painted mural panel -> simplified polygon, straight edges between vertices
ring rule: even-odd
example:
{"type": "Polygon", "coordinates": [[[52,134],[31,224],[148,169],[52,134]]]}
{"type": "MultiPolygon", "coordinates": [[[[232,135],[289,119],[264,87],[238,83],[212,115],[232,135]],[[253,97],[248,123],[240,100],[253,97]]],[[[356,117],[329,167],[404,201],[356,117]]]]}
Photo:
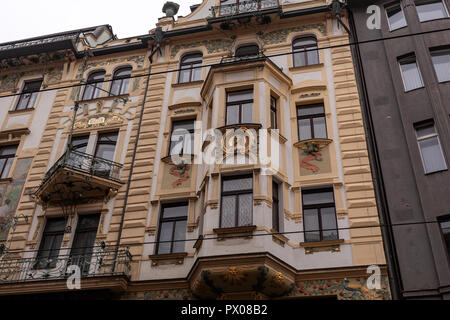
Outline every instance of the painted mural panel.
{"type": "Polygon", "coordinates": [[[315,144],[313,144],[302,150],[299,150],[300,154],[300,172],[301,176],[306,176],[316,174],[330,173],[331,171],[330,151],[328,146],[322,148],[315,144]]]}
{"type": "Polygon", "coordinates": [[[182,188],[186,188],[190,187],[191,179],[190,181],[191,176],[192,166],[190,165],[170,165],[166,164],[164,172],[164,179],[162,183],[162,190],[170,190],[182,188]]]}
{"type": "Polygon", "coordinates": [[[0,185],[0,242],[6,239],[11,226],[13,222],[13,218],[19,202],[21,196],[28,172],[30,168],[32,160],[33,159],[29,158],[25,159],[19,159],[16,166],[11,183],[3,185],[0,185]]]}

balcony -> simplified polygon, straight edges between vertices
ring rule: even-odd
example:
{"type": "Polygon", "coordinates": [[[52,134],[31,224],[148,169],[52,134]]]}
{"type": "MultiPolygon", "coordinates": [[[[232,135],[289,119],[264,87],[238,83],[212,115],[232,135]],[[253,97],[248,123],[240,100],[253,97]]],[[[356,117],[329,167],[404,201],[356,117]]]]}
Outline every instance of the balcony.
{"type": "Polygon", "coordinates": [[[75,194],[77,200],[109,197],[112,193],[116,192],[122,185],[120,178],[120,172],[123,165],[104,159],[94,157],[91,155],[71,150],[67,150],[64,154],[47,173],[35,195],[40,202],[47,203],[62,201],[68,198],[73,199],[75,194]]]}
{"type": "Polygon", "coordinates": [[[92,248],[92,253],[81,255],[60,255],[56,257],[48,258],[36,258],[39,252],[26,252],[34,258],[21,258],[13,257],[13,253],[0,257],[0,285],[7,284],[42,281],[53,280],[62,280],[67,279],[74,272],[67,269],[71,266],[79,266],[81,273],[81,278],[86,279],[90,278],[123,276],[129,279],[132,256],[127,249],[118,250],[116,256],[116,248],[112,247],[101,249],[97,248],[92,248]]]}
{"type": "Polygon", "coordinates": [[[278,9],[280,6],[278,0],[252,0],[242,1],[238,0],[234,1],[226,1],[230,4],[224,4],[219,6],[215,6],[211,8],[212,16],[211,18],[232,17],[249,13],[257,13],[270,9],[278,9]]]}

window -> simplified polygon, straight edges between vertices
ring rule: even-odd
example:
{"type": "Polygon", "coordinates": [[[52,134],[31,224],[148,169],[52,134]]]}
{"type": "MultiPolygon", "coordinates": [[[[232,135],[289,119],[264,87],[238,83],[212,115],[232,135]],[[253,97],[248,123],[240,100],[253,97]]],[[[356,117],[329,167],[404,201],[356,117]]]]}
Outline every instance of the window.
{"type": "Polygon", "coordinates": [[[448,51],[436,51],[431,53],[432,57],[432,60],[437,77],[439,82],[443,82],[450,81],[450,52],[448,51]]]}
{"type": "Polygon", "coordinates": [[[404,85],[406,93],[407,92],[418,88],[422,88],[424,86],[419,68],[415,60],[415,57],[411,57],[405,60],[400,61],[400,67],[404,85]]]}
{"type": "Polygon", "coordinates": [[[45,227],[37,257],[34,267],[36,269],[40,269],[55,268],[57,264],[57,259],[63,238],[65,232],[65,228],[66,222],[65,218],[54,218],[52,219],[48,219],[45,227]]]}
{"type": "Polygon", "coordinates": [[[226,125],[249,123],[253,122],[253,90],[246,90],[244,91],[228,92],[227,96],[226,117],[226,125]]]}
{"type": "Polygon", "coordinates": [[[407,24],[404,13],[402,9],[400,4],[398,4],[385,9],[386,10],[390,31],[393,31],[404,27],[408,25],[407,24]]]}
{"type": "Polygon", "coordinates": [[[424,124],[416,126],[416,133],[417,137],[424,168],[426,173],[430,173],[445,170],[447,169],[442,149],[440,143],[439,138],[437,133],[433,122],[429,122],[424,124]]]}
{"type": "Polygon", "coordinates": [[[303,105],[297,107],[297,114],[298,128],[299,140],[302,141],[312,139],[316,139],[327,138],[327,131],[326,126],[325,113],[323,104],[317,104],[313,105],[303,105]]]}
{"type": "Polygon", "coordinates": [[[113,80],[111,87],[110,95],[113,96],[127,94],[129,89],[130,80],[132,69],[131,67],[125,67],[127,68],[123,68],[119,69],[114,73],[113,80]]]}
{"type": "Polygon", "coordinates": [[[97,144],[96,148],[95,157],[105,159],[110,161],[114,161],[114,157],[115,149],[118,137],[118,133],[117,132],[114,132],[110,133],[103,133],[98,136],[97,144]]]}
{"type": "Polygon", "coordinates": [[[87,136],[77,136],[72,138],[72,150],[82,153],[86,153],[89,139],[89,135],[85,135],[87,136]]]}
{"type": "Polygon", "coordinates": [[[103,86],[103,84],[105,73],[104,71],[100,71],[98,72],[92,73],[88,78],[87,83],[85,87],[83,95],[82,100],[89,100],[98,98],[101,94],[101,90],[103,86]]]}
{"type": "Polygon", "coordinates": [[[270,110],[271,128],[274,129],[278,129],[277,114],[277,99],[272,96],[271,95],[270,102],[270,110]]]}
{"type": "Polygon", "coordinates": [[[17,145],[12,145],[10,146],[6,146],[0,147],[0,179],[7,179],[9,175],[15,156],[17,149],[17,145]]]}
{"type": "Polygon", "coordinates": [[[273,200],[272,207],[272,229],[276,231],[276,232],[280,232],[280,219],[279,210],[280,212],[279,203],[279,185],[274,180],[272,183],[272,202],[273,200]]]}
{"type": "Polygon", "coordinates": [[[200,67],[202,64],[202,54],[191,54],[183,57],[181,61],[180,68],[181,70],[179,74],[179,83],[186,83],[201,80],[202,74],[202,68],[200,67]]]}
{"type": "Polygon", "coordinates": [[[222,181],[221,212],[221,220],[220,224],[221,228],[231,228],[235,227],[248,226],[252,225],[253,221],[252,213],[253,209],[253,178],[250,174],[249,176],[229,177],[224,177],[222,181]]]}
{"type": "Polygon", "coordinates": [[[446,246],[448,254],[450,255],[450,216],[447,216],[447,217],[439,219],[439,223],[443,236],[446,246]]]}
{"type": "Polygon", "coordinates": [[[15,110],[21,110],[32,109],[34,106],[42,84],[42,80],[33,80],[35,81],[31,81],[25,82],[25,83],[17,104],[15,110]]]}
{"type": "Polygon", "coordinates": [[[235,57],[241,58],[244,57],[258,56],[259,54],[259,49],[258,45],[254,44],[250,44],[252,45],[248,45],[242,46],[237,49],[236,48],[235,57]]]}
{"type": "Polygon", "coordinates": [[[305,238],[305,242],[327,241],[336,240],[338,239],[337,221],[334,197],[333,188],[325,188],[327,189],[306,190],[302,192],[303,211],[305,238]]]}
{"type": "Polygon", "coordinates": [[[85,215],[79,216],[77,227],[74,239],[72,246],[71,257],[71,265],[79,265],[82,274],[88,274],[90,267],[90,263],[93,251],[93,248],[97,234],[100,215],[96,214],[94,215],[85,215]]]}
{"type": "Polygon", "coordinates": [[[305,38],[300,38],[293,41],[293,53],[294,51],[293,57],[294,67],[298,67],[319,64],[319,55],[318,51],[317,40],[313,37],[303,37],[305,38]]]}
{"type": "Polygon", "coordinates": [[[194,120],[189,120],[185,121],[177,121],[173,122],[172,132],[171,137],[170,151],[170,155],[192,155],[194,150],[194,120]]]}
{"type": "Polygon", "coordinates": [[[186,238],[187,218],[188,212],[188,203],[182,204],[172,204],[164,205],[162,208],[158,238],[157,250],[156,254],[163,254],[180,253],[184,252],[185,243],[183,242],[186,238]]]}
{"type": "Polygon", "coordinates": [[[422,0],[415,3],[420,22],[423,22],[448,17],[448,13],[442,0],[422,0]]]}

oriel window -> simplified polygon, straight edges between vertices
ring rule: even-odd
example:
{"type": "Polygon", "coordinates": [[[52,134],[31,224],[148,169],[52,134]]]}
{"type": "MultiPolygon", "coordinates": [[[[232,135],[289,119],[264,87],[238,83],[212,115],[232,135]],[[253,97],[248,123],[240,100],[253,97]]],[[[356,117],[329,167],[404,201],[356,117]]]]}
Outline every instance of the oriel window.
{"type": "Polygon", "coordinates": [[[305,37],[294,40],[292,45],[294,54],[293,55],[293,63],[294,67],[298,67],[319,64],[319,55],[317,42],[316,38],[312,37],[305,37]]]}
{"type": "Polygon", "coordinates": [[[252,211],[253,213],[253,178],[252,174],[247,176],[231,177],[223,177],[222,182],[221,211],[221,222],[220,224],[221,228],[231,228],[252,225],[253,221],[252,211]]]}
{"type": "Polygon", "coordinates": [[[161,254],[182,253],[185,249],[185,244],[187,224],[188,207],[188,203],[181,203],[176,204],[171,204],[163,205],[162,208],[159,228],[157,249],[156,254],[161,254]]]}
{"type": "Polygon", "coordinates": [[[199,54],[192,54],[184,56],[181,61],[180,66],[181,71],[179,73],[179,83],[186,83],[201,80],[202,74],[202,54],[198,53],[199,54]]]}
{"type": "Polygon", "coordinates": [[[323,104],[315,104],[313,105],[305,105],[297,106],[297,114],[298,128],[299,140],[301,141],[313,139],[323,139],[327,138],[327,134],[325,113],[323,104]]]}
{"type": "Polygon", "coordinates": [[[175,121],[173,122],[171,138],[170,147],[170,155],[192,155],[194,150],[194,133],[195,129],[194,124],[195,124],[194,120],[187,120],[185,121],[175,121]]]}
{"type": "Polygon", "coordinates": [[[227,93],[226,114],[226,125],[240,124],[249,123],[253,123],[253,90],[246,90],[242,91],[229,92],[227,93]]]}
{"type": "Polygon", "coordinates": [[[34,81],[29,81],[25,82],[23,89],[20,96],[17,104],[15,110],[22,110],[31,109],[33,108],[35,104],[42,84],[42,80],[32,80],[34,81]]]}
{"type": "Polygon", "coordinates": [[[83,95],[82,100],[88,100],[95,99],[100,97],[103,86],[104,76],[105,78],[105,72],[103,71],[98,71],[100,72],[95,72],[89,75],[84,91],[83,95]]]}
{"type": "Polygon", "coordinates": [[[446,170],[447,167],[442,149],[439,138],[434,125],[434,122],[427,122],[427,123],[416,125],[416,134],[424,168],[425,173],[431,173],[439,171],[446,170]]]}
{"type": "Polygon", "coordinates": [[[116,96],[126,94],[128,93],[129,89],[130,80],[132,69],[131,67],[125,67],[127,68],[122,68],[117,70],[114,74],[113,77],[113,81],[111,85],[110,95],[112,96],[116,96]]]}
{"type": "Polygon", "coordinates": [[[11,146],[6,146],[0,147],[0,179],[7,179],[10,173],[14,160],[17,149],[17,145],[9,145],[11,146]]]}

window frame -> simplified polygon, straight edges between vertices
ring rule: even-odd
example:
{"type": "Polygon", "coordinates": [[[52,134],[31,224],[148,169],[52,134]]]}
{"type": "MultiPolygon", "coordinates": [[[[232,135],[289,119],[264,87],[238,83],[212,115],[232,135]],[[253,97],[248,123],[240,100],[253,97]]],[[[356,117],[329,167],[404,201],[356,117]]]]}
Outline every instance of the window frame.
{"type": "Polygon", "coordinates": [[[58,258],[60,253],[62,244],[66,229],[66,225],[67,221],[64,217],[50,217],[52,218],[47,218],[45,226],[43,230],[42,235],[40,241],[39,249],[37,252],[33,269],[37,270],[52,269],[56,267],[56,265],[51,264],[47,261],[47,265],[43,266],[40,265],[40,259],[43,259],[45,257],[46,261],[52,257],[58,258]],[[63,230],[54,231],[50,231],[46,232],[48,226],[49,220],[58,220],[65,221],[63,230]],[[51,249],[45,249],[43,248],[45,241],[44,241],[46,237],[53,237],[51,247],[51,249]],[[54,248],[55,242],[55,238],[58,236],[62,236],[59,245],[59,249],[54,248]],[[40,257],[42,253],[47,251],[50,252],[43,257],[40,257]],[[55,252],[54,256],[51,252],[55,252]]]}
{"type": "Polygon", "coordinates": [[[90,73],[87,78],[82,97],[81,101],[87,101],[97,99],[101,97],[101,95],[105,81],[106,71],[104,70],[98,70],[90,73]],[[94,77],[95,75],[99,75],[102,74],[102,80],[100,80],[90,81],[91,77],[94,77]],[[90,97],[86,97],[86,93],[88,92],[88,87],[93,87],[93,89],[90,95],[90,97]]]}
{"type": "Polygon", "coordinates": [[[172,120],[172,125],[170,137],[169,144],[168,156],[172,156],[175,155],[179,156],[188,155],[194,155],[195,153],[195,144],[194,146],[195,140],[195,125],[196,119],[193,119],[175,120],[176,119],[172,120]],[[193,128],[188,130],[188,129],[183,128],[190,133],[191,137],[191,143],[192,153],[184,153],[184,148],[186,134],[183,138],[183,145],[181,151],[183,153],[176,154],[172,154],[172,146],[173,140],[172,142],[172,137],[174,133],[175,124],[179,124],[181,123],[191,123],[193,124],[193,128]]]}
{"type": "Polygon", "coordinates": [[[252,221],[250,225],[253,224],[253,210],[254,190],[253,191],[254,185],[254,179],[253,174],[246,174],[244,175],[222,176],[221,183],[221,190],[220,213],[220,228],[235,228],[244,227],[239,225],[239,202],[238,200],[240,195],[245,195],[252,194],[251,209],[251,216],[249,220],[252,221]],[[235,201],[234,218],[234,226],[230,227],[224,227],[222,223],[223,219],[223,197],[228,197],[233,195],[237,200],[235,201]],[[252,179],[252,187],[249,189],[228,191],[224,191],[224,182],[231,180],[242,180],[245,179],[252,179]]]}
{"type": "Polygon", "coordinates": [[[21,93],[14,108],[14,111],[33,110],[35,105],[43,83],[43,79],[34,79],[32,80],[28,80],[24,81],[23,87],[21,91],[21,93]],[[36,85],[39,81],[39,89],[38,87],[37,91],[31,90],[26,90],[27,85],[31,84],[32,83],[36,83],[36,85]],[[24,99],[28,99],[27,103],[25,108],[18,109],[19,105],[21,104],[24,99]],[[28,98],[24,98],[27,94],[31,94],[28,98]],[[33,103],[30,107],[30,100],[31,102],[33,100],[33,103]],[[35,95],[36,97],[37,98],[33,99],[32,99],[35,95]]]}
{"type": "Polygon", "coordinates": [[[415,55],[411,55],[403,58],[400,58],[397,60],[403,85],[404,91],[405,93],[424,88],[425,86],[420,66],[415,55]],[[402,68],[402,64],[410,64],[414,62],[415,63],[417,68],[420,79],[422,86],[411,89],[407,89],[404,74],[402,68]]]}
{"type": "MultiPolygon", "coordinates": [[[[200,81],[202,80],[202,76],[200,73],[200,79],[194,79],[194,72],[194,66],[199,64],[202,65],[203,63],[203,53],[199,52],[195,52],[197,53],[190,53],[183,55],[183,56],[180,60],[179,70],[178,75],[178,83],[180,84],[187,83],[191,83],[196,81],[200,81]],[[183,71],[187,71],[185,70],[189,70],[189,81],[182,82],[181,76],[183,71]],[[182,61],[186,59],[191,58],[196,57],[196,56],[200,59],[188,63],[182,61]],[[189,68],[182,68],[185,66],[189,66],[189,68]]],[[[196,70],[198,67],[195,68],[196,70]]]]}
{"type": "Polygon", "coordinates": [[[327,139],[328,137],[328,132],[326,114],[325,107],[324,103],[315,103],[317,104],[301,105],[297,105],[296,109],[297,121],[297,125],[298,141],[304,141],[318,139],[323,139],[325,138],[319,138],[315,137],[314,124],[314,119],[317,118],[323,118],[325,123],[325,131],[326,135],[325,139],[327,139]],[[311,136],[311,138],[302,140],[300,133],[300,123],[299,125],[300,120],[305,120],[308,119],[310,120],[311,136]],[[323,113],[303,116],[299,116],[298,113],[299,109],[304,108],[310,108],[317,107],[320,106],[323,108],[323,113]]]}
{"type": "MultiPolygon", "coordinates": [[[[336,209],[336,201],[333,187],[322,187],[324,188],[308,189],[302,190],[302,206],[303,224],[304,242],[315,242],[332,241],[339,240],[339,228],[336,209]],[[332,240],[324,240],[323,235],[323,231],[324,233],[323,227],[321,210],[326,208],[334,208],[335,217],[336,225],[336,239],[332,240]],[[333,202],[307,205],[304,204],[304,195],[311,193],[323,193],[328,192],[333,195],[333,202]],[[317,209],[319,227],[318,230],[307,231],[306,226],[306,220],[304,216],[304,212],[309,209],[317,209]],[[312,241],[307,239],[307,234],[311,232],[319,232],[320,237],[320,241],[314,240],[312,241]]],[[[327,229],[324,231],[331,231],[335,229],[327,229]]]]}
{"type": "Polygon", "coordinates": [[[252,122],[249,123],[253,123],[254,115],[254,92],[253,88],[251,89],[247,89],[235,91],[227,91],[226,94],[225,116],[225,124],[226,126],[231,125],[237,125],[248,124],[248,122],[243,122],[242,114],[243,105],[246,104],[252,104],[252,122]],[[239,106],[239,121],[238,123],[230,124],[227,123],[228,115],[228,108],[232,106],[239,106]],[[244,93],[246,92],[251,92],[252,94],[252,99],[233,101],[235,102],[229,102],[229,94],[244,93]]]}
{"type": "Polygon", "coordinates": [[[439,226],[440,231],[444,245],[445,250],[446,248],[447,258],[449,261],[450,263],[450,230],[449,230],[447,237],[445,232],[444,234],[444,229],[442,225],[444,223],[450,223],[450,215],[444,215],[446,216],[437,217],[437,219],[439,226]],[[449,239],[446,238],[448,237],[449,239]]]}
{"type": "MultiPolygon", "coordinates": [[[[176,226],[177,222],[186,221],[186,225],[188,220],[189,208],[189,202],[166,203],[161,205],[160,216],[158,228],[158,234],[155,253],[156,255],[169,254],[174,254],[173,248],[175,241],[174,239],[175,235],[176,226]],[[172,230],[170,245],[170,253],[160,253],[160,245],[161,229],[164,222],[174,222],[172,230]],[[186,215],[182,216],[168,218],[164,218],[164,208],[172,208],[174,207],[186,207],[187,209],[186,215]]],[[[183,243],[186,244],[186,238],[183,243]]]]}
{"type": "Polygon", "coordinates": [[[426,175],[444,171],[448,170],[448,166],[439,136],[434,121],[426,121],[428,122],[420,123],[414,126],[417,143],[422,163],[423,168],[426,175]],[[436,171],[432,171],[428,172],[426,167],[421,146],[420,147],[420,142],[426,140],[433,139],[436,138],[439,146],[440,151],[443,161],[445,165],[445,168],[436,171]],[[436,133],[432,134],[422,137],[418,137],[418,131],[419,130],[427,127],[433,127],[435,132],[436,133]]]}
{"type": "Polygon", "coordinates": [[[17,150],[19,146],[20,145],[14,144],[12,145],[0,145],[0,149],[14,147],[16,148],[14,155],[8,154],[10,155],[0,155],[0,159],[6,159],[5,163],[4,163],[0,169],[0,176],[0,180],[6,179],[10,176],[11,172],[11,170],[13,167],[16,155],[17,155],[17,150]],[[10,167],[6,176],[7,177],[1,178],[3,176],[4,176],[5,169],[9,160],[9,159],[13,159],[10,167]]]}
{"type": "Polygon", "coordinates": [[[436,69],[436,66],[433,60],[433,57],[437,56],[441,56],[446,55],[450,57],[450,48],[447,47],[447,48],[440,49],[442,48],[436,49],[438,48],[432,49],[430,49],[431,63],[432,61],[434,71],[435,71],[436,78],[439,84],[440,83],[445,83],[450,82],[450,76],[449,79],[441,81],[439,79],[438,73],[436,69]]]}
{"type": "Polygon", "coordinates": [[[270,127],[273,129],[278,129],[278,99],[272,95],[270,97],[270,127]],[[276,123],[273,123],[273,119],[274,121],[276,123]],[[271,117],[274,116],[274,118],[271,117]]]}
{"type": "Polygon", "coordinates": [[[114,159],[110,160],[108,159],[102,158],[97,155],[98,151],[100,145],[114,145],[115,147],[114,155],[116,153],[117,149],[117,145],[119,141],[119,133],[121,132],[115,131],[107,131],[105,132],[98,132],[97,136],[97,140],[95,146],[94,154],[94,158],[96,158],[108,161],[114,162],[114,159]],[[100,141],[100,137],[104,135],[108,135],[109,134],[116,134],[116,141],[100,141]]]}
{"type": "Polygon", "coordinates": [[[316,65],[320,64],[320,58],[318,42],[317,37],[309,35],[311,36],[302,36],[294,38],[291,45],[292,45],[293,58],[293,66],[294,68],[299,67],[303,67],[316,65]],[[315,51],[317,55],[317,63],[310,64],[308,61],[308,52],[313,52],[313,50],[309,50],[312,48],[317,48],[315,51]],[[305,59],[305,64],[303,65],[296,65],[296,61],[295,56],[299,54],[303,54],[305,59]],[[307,45],[296,46],[296,42],[300,42],[302,40],[306,40],[309,39],[314,39],[315,43],[315,45],[311,44],[307,45]]]}
{"type": "Polygon", "coordinates": [[[415,0],[414,3],[419,22],[422,23],[437,20],[442,19],[446,19],[450,18],[449,10],[444,0],[415,0]],[[425,20],[421,20],[418,8],[418,6],[424,5],[432,3],[436,3],[439,2],[443,5],[446,16],[444,17],[436,18],[425,20]]]}
{"type": "Polygon", "coordinates": [[[109,94],[109,96],[116,96],[125,95],[129,93],[129,86],[131,82],[131,76],[133,69],[130,65],[125,67],[121,67],[116,70],[115,70],[111,84],[109,94]],[[116,82],[117,83],[120,82],[119,91],[118,89],[118,94],[114,94],[112,91],[116,82]],[[127,92],[122,92],[123,86],[125,80],[129,80],[128,85],[127,92]],[[129,71],[129,75],[121,76],[116,76],[116,74],[125,70],[129,71]]]}
{"type": "Polygon", "coordinates": [[[279,233],[281,231],[280,226],[280,183],[274,180],[272,180],[272,229],[277,232],[279,233]],[[276,186],[276,193],[274,190],[274,186],[276,186]]]}

